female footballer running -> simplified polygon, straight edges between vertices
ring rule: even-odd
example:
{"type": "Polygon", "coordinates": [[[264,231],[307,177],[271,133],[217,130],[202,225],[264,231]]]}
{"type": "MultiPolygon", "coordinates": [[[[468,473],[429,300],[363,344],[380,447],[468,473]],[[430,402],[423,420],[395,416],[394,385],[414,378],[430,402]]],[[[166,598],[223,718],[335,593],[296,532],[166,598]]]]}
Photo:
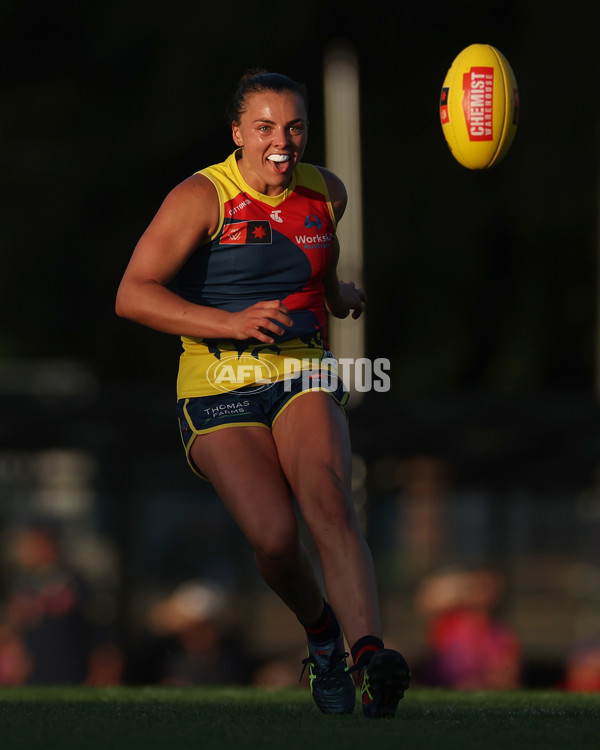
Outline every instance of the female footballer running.
{"type": "Polygon", "coordinates": [[[266,583],[295,614],[306,631],[311,689],[316,705],[326,713],[350,713],[354,710],[356,690],[352,672],[358,673],[365,717],[393,717],[411,678],[403,655],[384,647],[372,558],[359,526],[351,498],[351,447],[344,409],[347,392],[335,373],[335,361],[326,346],[327,313],[340,318],[361,316],[366,302],[366,291],[337,279],[336,266],[339,250],[335,229],[344,212],[347,198],[343,182],[328,170],[302,162],[308,134],[307,97],[304,86],[283,75],[254,70],[242,79],[232,102],[231,123],[235,151],[224,161],[194,173],[171,191],[136,246],[118,290],[116,314],[152,328],[181,336],[183,348],[177,382],[179,423],[188,461],[194,472],[210,481],[254,550],[257,567],[266,583]],[[292,500],[294,496],[318,550],[326,592],[321,591],[319,579],[300,538],[292,500]],[[349,669],[343,638],[349,645],[354,665],[349,669]]]}

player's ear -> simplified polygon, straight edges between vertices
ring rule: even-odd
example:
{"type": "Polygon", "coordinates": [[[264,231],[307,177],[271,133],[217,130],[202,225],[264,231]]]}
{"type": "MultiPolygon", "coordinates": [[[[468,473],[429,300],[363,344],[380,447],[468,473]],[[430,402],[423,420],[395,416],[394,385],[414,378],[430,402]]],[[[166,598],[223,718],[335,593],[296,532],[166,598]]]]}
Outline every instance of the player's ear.
{"type": "Polygon", "coordinates": [[[241,137],[239,124],[235,122],[232,125],[232,137],[234,142],[236,146],[241,147],[243,146],[243,140],[241,137]]]}

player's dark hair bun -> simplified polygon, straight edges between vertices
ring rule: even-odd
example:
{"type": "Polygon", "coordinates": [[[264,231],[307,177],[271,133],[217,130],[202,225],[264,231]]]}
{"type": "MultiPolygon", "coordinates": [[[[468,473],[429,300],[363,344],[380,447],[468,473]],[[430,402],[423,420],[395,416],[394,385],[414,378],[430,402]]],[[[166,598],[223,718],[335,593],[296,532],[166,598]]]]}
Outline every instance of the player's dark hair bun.
{"type": "Polygon", "coordinates": [[[283,92],[289,91],[298,94],[303,100],[308,111],[308,94],[305,85],[283,74],[272,72],[262,68],[253,68],[246,71],[240,80],[228,111],[228,119],[230,123],[239,121],[246,108],[248,98],[251,94],[268,91],[283,92]]]}

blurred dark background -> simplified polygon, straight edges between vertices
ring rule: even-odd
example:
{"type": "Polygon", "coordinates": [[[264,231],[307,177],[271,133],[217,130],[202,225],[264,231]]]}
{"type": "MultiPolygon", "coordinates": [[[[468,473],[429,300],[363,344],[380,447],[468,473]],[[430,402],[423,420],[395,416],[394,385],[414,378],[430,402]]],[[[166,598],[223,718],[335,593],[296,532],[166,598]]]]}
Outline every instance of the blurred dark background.
{"type": "Polygon", "coordinates": [[[143,668],[176,632],[149,622],[151,608],[186,580],[209,582],[228,595],[227,634],[235,633],[251,669],[280,654],[283,661],[301,642],[297,629],[253,574],[251,555],[211,491],[186,469],[173,411],[179,341],[115,318],[115,290],[135,244],[170,188],[196,170],[226,157],[233,148],[224,113],[243,71],[258,64],[305,81],[311,94],[311,133],[305,160],[324,164],[323,57],[338,38],[353,44],[360,62],[365,275],[369,298],[366,356],[391,359],[392,391],[369,394],[349,413],[356,463],[356,500],[377,562],[387,633],[417,663],[427,651],[427,616],[417,603],[422,583],[446,570],[493,570],[504,585],[494,610],[516,633],[521,649],[523,685],[564,685],[569,655],[600,637],[600,429],[597,314],[600,133],[596,39],[600,16],[597,3],[520,1],[318,2],[273,6],[123,0],[92,3],[4,1],[0,13],[2,219],[0,225],[0,530],[4,543],[2,622],[10,631],[14,535],[33,524],[52,528],[68,558],[94,592],[86,609],[100,643],[118,650],[113,681],[158,681],[157,673],[143,668]],[[522,98],[519,130],[506,160],[489,172],[470,172],[454,161],[443,139],[437,108],[441,83],[455,55],[474,41],[489,43],[502,50],[514,69],[522,98]]]}

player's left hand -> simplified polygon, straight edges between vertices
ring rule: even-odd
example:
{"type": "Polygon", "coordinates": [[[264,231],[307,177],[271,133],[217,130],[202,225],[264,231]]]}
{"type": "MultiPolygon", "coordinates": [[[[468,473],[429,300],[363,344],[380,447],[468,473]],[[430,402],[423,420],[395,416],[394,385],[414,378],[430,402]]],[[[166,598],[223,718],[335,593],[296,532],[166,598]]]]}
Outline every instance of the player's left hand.
{"type": "Polygon", "coordinates": [[[328,301],[327,306],[330,313],[336,317],[341,318],[346,318],[351,311],[352,313],[352,318],[357,319],[365,310],[367,299],[366,291],[362,288],[357,288],[354,282],[339,281],[339,291],[336,301],[328,301]]]}

